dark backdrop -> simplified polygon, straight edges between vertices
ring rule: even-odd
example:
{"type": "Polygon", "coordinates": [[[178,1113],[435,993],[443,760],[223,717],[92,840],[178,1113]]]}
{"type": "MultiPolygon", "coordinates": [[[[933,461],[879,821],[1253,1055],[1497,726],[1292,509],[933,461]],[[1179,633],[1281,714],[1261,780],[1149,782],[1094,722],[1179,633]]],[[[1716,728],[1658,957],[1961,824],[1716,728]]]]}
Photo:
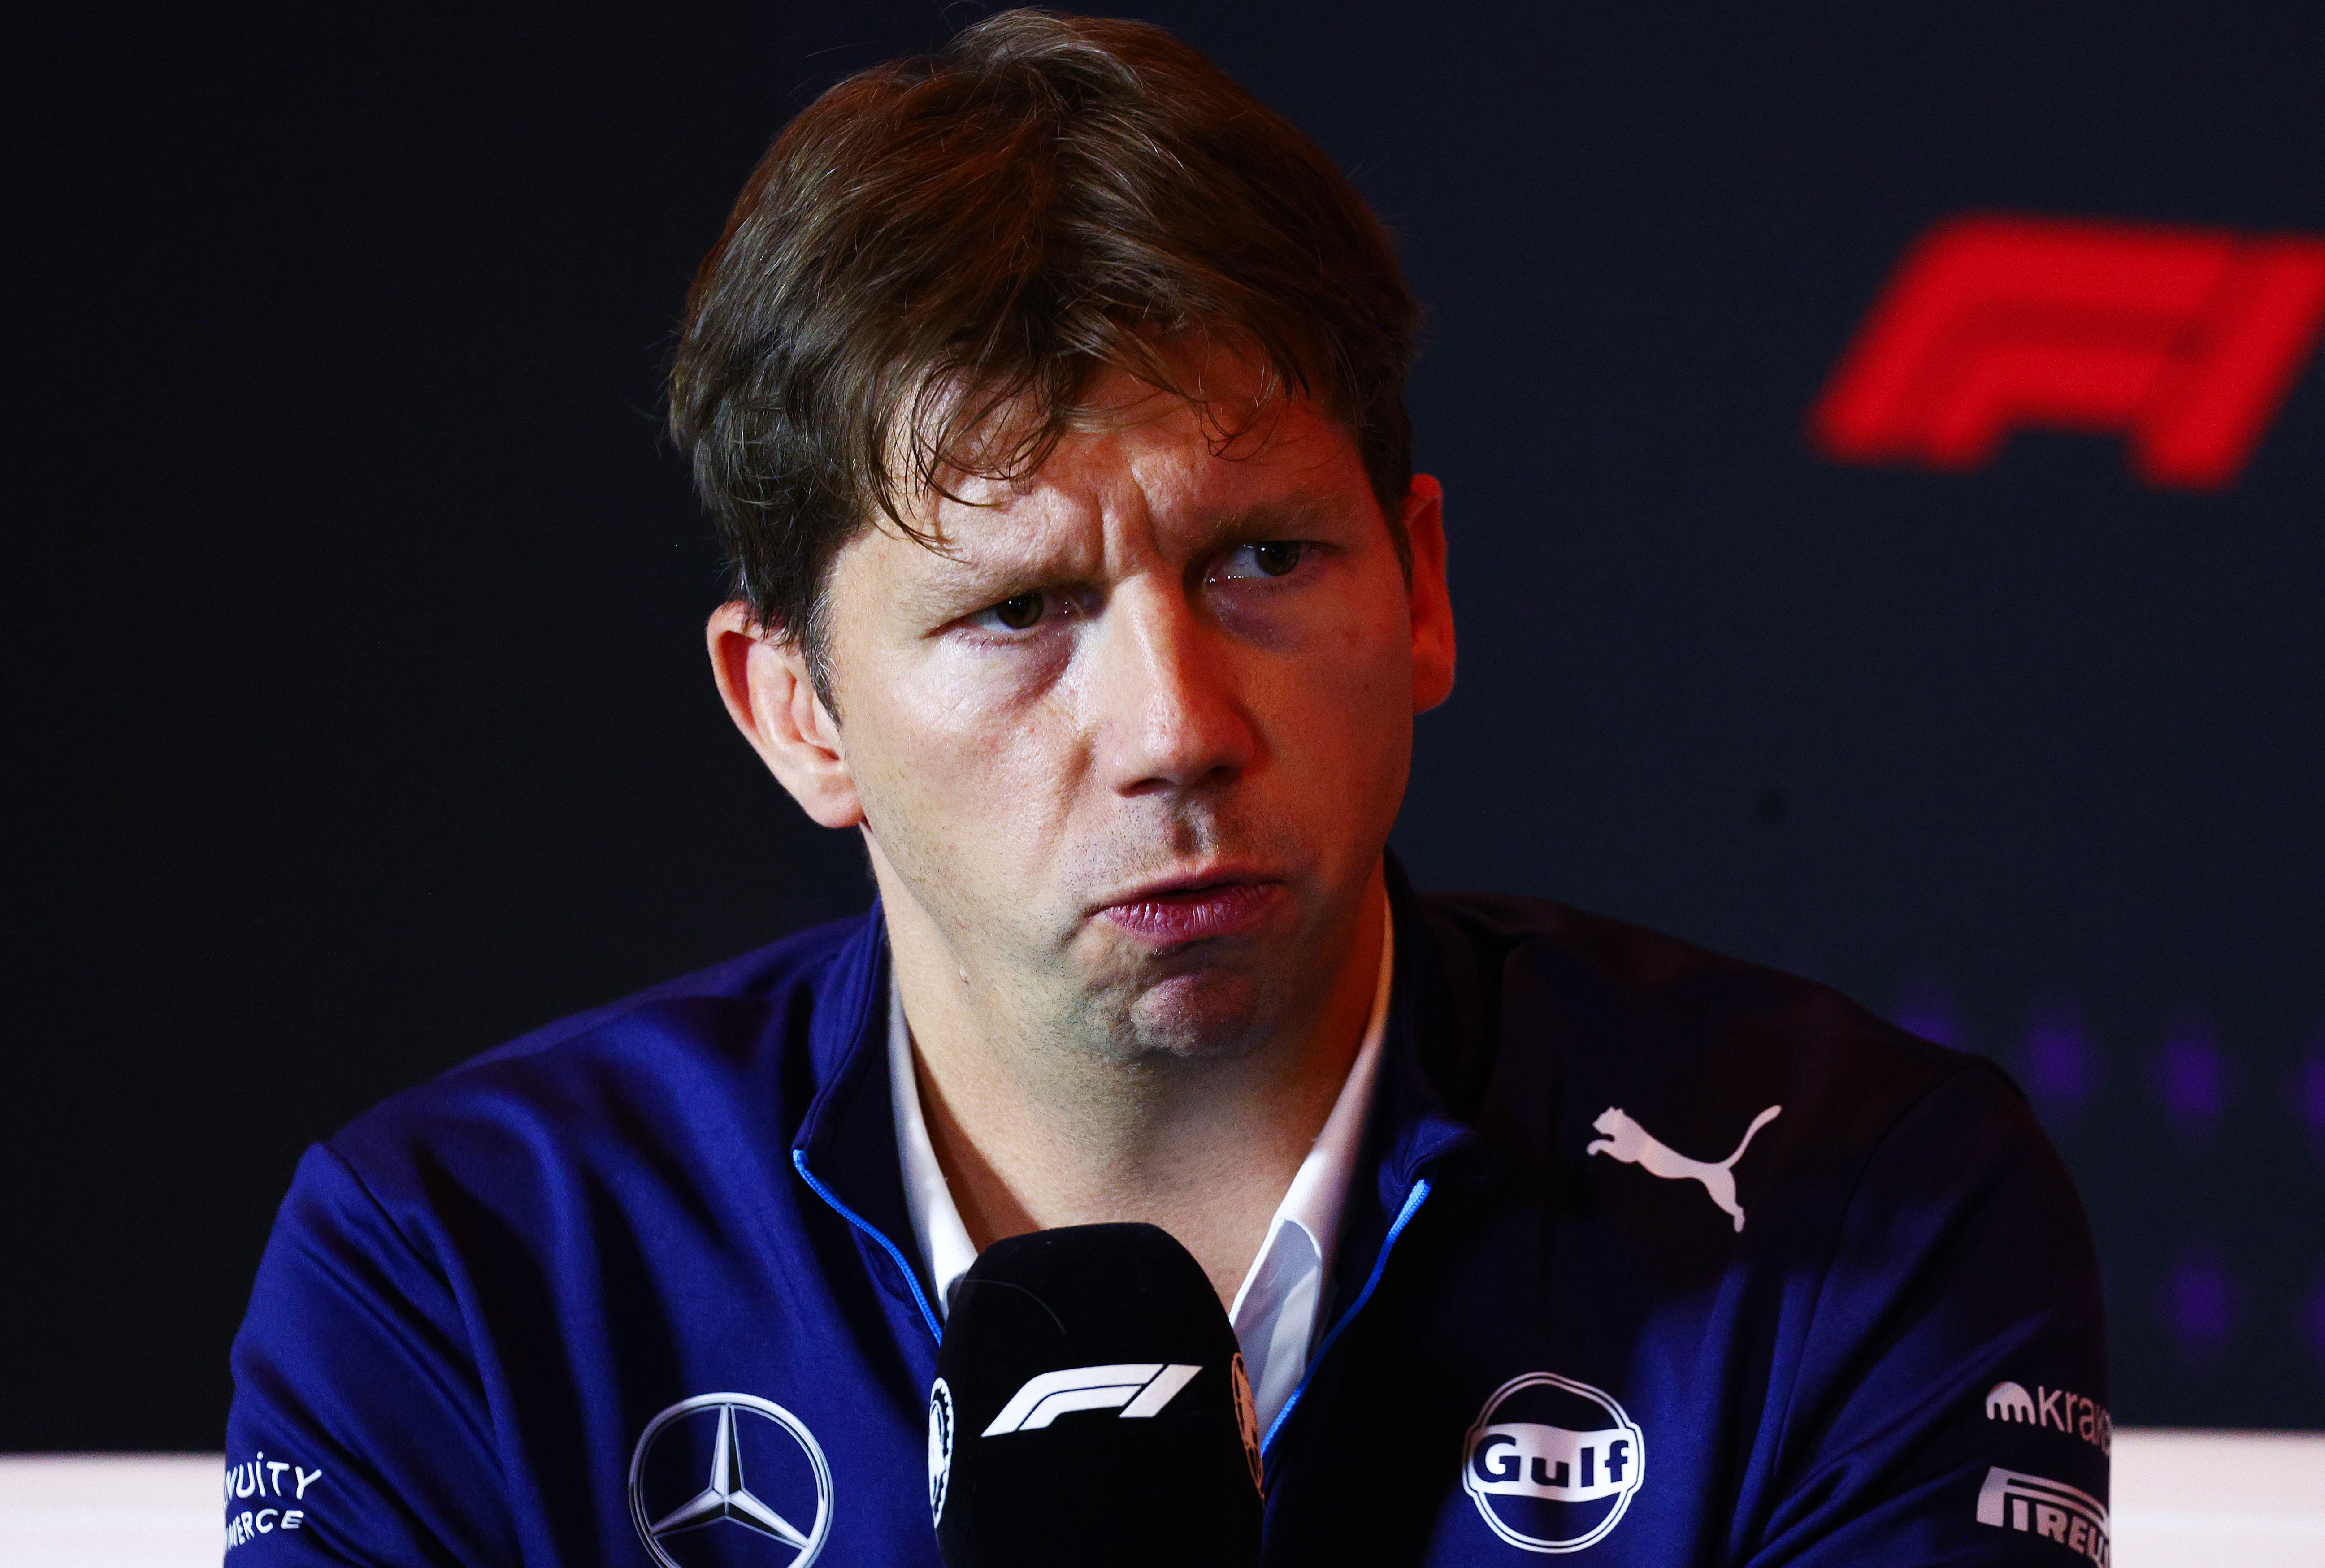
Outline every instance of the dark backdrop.
{"type": "MultiPolygon", "coordinates": [[[[1820,975],[1919,1029],[2002,1056],[2029,1082],[2083,1184],[2107,1266],[2121,1422],[2325,1426],[2325,372],[2306,371],[2239,483],[2213,496],[2142,489],[2113,439],[2029,434],[1972,475],[1836,466],[1811,455],[1802,420],[1901,250],[1933,220],[1974,208],[2325,233],[2325,11],[2181,5],[1206,5],[1148,6],[1321,140],[1395,226],[1432,319],[1413,394],[1422,461],[1447,482],[1463,673],[1453,702],[1427,719],[1398,843],[1422,882],[1542,892],[1820,975]]],[[[866,902],[859,851],[808,826],[731,734],[708,683],[697,630],[718,589],[708,534],[655,421],[658,370],[684,282],[764,141],[823,85],[981,12],[859,0],[541,14],[328,8],[127,14],[23,44],[14,247],[20,265],[9,518],[10,1020],[0,1093],[6,1270],[0,1449],[215,1447],[227,1393],[224,1351],[298,1150],[382,1096],[531,1026],[866,902]]]]}

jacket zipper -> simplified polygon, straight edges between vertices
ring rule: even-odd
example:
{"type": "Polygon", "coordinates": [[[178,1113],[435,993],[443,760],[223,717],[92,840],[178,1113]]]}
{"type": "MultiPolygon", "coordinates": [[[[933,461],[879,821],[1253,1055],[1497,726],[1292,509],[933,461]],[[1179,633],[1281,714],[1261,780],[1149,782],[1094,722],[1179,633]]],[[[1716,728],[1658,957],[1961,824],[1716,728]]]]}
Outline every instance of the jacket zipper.
{"type": "Polygon", "coordinates": [[[812,1191],[833,1210],[880,1246],[898,1267],[910,1290],[912,1297],[936,1342],[940,1345],[943,1336],[941,1325],[918,1280],[916,1273],[898,1247],[883,1232],[848,1206],[808,1169],[804,1148],[792,1149],[793,1167],[812,1191]]]}
{"type": "Polygon", "coordinates": [[[1379,1284],[1394,1248],[1431,1193],[1432,1184],[1425,1177],[1417,1180],[1385,1239],[1371,1272],[1355,1301],[1332,1326],[1310,1360],[1307,1370],[1262,1441],[1263,1464],[1284,1425],[1301,1402],[1335,1342],[1370,1300],[1379,1284]]]}

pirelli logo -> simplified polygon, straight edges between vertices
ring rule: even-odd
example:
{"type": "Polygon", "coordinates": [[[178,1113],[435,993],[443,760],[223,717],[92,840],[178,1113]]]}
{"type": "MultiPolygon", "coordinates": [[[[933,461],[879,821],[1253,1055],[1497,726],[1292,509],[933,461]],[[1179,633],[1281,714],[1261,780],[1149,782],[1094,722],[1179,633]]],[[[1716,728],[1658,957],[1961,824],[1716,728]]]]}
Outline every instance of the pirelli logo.
{"type": "Polygon", "coordinates": [[[1978,1524],[2032,1533],[2063,1545],[2103,1566],[2110,1562],[2109,1518],[2106,1506],[2081,1490],[2042,1477],[1990,1467],[1978,1498],[1976,1518],[1978,1524]]]}

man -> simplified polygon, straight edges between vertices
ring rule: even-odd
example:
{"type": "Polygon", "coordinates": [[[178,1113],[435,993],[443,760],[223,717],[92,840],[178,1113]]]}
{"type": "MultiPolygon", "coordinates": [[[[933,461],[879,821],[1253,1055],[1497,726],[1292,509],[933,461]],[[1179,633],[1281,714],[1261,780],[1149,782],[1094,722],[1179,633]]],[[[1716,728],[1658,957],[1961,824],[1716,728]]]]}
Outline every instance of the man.
{"type": "Polygon", "coordinates": [[[1412,473],[1402,392],[1417,314],[1380,227],[1319,151],[1187,49],[1147,26],[1011,13],[825,94],[770,150],[694,287],[672,380],[672,420],[735,564],[736,593],[708,631],[714,674],[736,725],[811,818],[861,834],[880,892],[874,910],[542,1031],[389,1102],[309,1154],[284,1207],[236,1350],[227,1541],[243,1561],[345,1563],[932,1563],[922,1413],[952,1286],[987,1242],[1051,1225],[1139,1219],[1168,1229],[1209,1273],[1244,1349],[1264,1434],[1269,1562],[1488,1564],[1581,1551],[1604,1563],[2104,1562],[2107,1424],[2097,1273],[2072,1189],[2024,1105],[1993,1068],[1905,1036],[1811,984],[1527,898],[1417,896],[1385,847],[1406,781],[1413,716],[1449,696],[1455,660],[1439,485],[1412,473]]]}

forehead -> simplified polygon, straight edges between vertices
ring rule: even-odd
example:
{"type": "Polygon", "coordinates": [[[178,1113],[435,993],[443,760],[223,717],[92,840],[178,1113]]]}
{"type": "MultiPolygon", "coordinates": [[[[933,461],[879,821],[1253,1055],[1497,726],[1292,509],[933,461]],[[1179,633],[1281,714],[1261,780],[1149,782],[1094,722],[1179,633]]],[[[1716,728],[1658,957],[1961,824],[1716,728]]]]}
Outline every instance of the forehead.
{"type": "Polygon", "coordinates": [[[1246,537],[1272,527],[1321,527],[1380,516],[1366,467],[1347,429],[1302,399],[1283,397],[1256,412],[1227,406],[1201,409],[1150,389],[1142,396],[1125,391],[1100,407],[1091,428],[1068,433],[1033,472],[1014,479],[949,474],[940,489],[924,490],[912,517],[915,530],[929,535],[931,549],[921,549],[885,529],[873,551],[888,569],[936,579],[1049,554],[1068,544],[1093,549],[1098,533],[1144,537],[1156,546],[1198,543],[1213,535],[1246,537]]]}

